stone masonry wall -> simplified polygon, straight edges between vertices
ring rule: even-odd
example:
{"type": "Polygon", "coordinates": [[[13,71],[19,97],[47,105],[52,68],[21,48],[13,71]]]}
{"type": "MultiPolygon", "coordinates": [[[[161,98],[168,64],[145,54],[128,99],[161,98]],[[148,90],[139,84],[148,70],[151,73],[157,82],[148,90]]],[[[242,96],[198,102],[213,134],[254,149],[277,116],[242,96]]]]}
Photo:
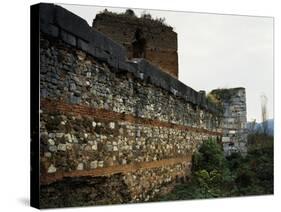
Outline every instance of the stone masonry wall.
{"type": "Polygon", "coordinates": [[[223,109],[224,113],[223,118],[223,126],[222,124],[223,132],[222,142],[223,144],[225,155],[229,155],[233,152],[241,152],[244,156],[247,152],[247,128],[246,123],[247,125],[246,110],[246,97],[245,88],[234,88],[230,89],[221,89],[213,90],[211,94],[215,94],[219,98],[223,105],[223,109]]]}
{"type": "Polygon", "coordinates": [[[146,43],[145,52],[145,56],[142,56],[153,64],[159,67],[164,71],[174,77],[178,79],[178,65],[177,42],[177,35],[172,28],[165,25],[152,19],[138,18],[134,16],[128,16],[121,14],[116,14],[108,12],[104,13],[97,14],[93,22],[93,27],[118,43],[126,47],[128,53],[127,55],[129,59],[133,58],[133,51],[132,44],[135,39],[135,34],[138,28],[142,30],[146,43]]]}
{"type": "Polygon", "coordinates": [[[90,28],[84,20],[60,7],[48,4],[41,4],[40,11],[40,164],[40,180],[41,190],[40,199],[41,207],[55,207],[132,202],[147,201],[165,190],[165,186],[179,179],[185,179],[190,173],[192,154],[204,140],[211,139],[219,140],[221,136],[220,119],[221,115],[220,110],[207,101],[205,96],[195,91],[143,60],[126,61],[124,48],[90,28]]]}

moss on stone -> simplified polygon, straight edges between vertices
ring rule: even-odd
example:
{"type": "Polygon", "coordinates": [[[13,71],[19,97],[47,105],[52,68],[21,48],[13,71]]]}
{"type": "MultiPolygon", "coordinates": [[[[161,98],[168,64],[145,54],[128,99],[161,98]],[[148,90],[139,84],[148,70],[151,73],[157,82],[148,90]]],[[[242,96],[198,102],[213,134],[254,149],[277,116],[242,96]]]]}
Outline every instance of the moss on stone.
{"type": "Polygon", "coordinates": [[[240,90],[245,88],[239,87],[235,88],[227,89],[225,88],[212,90],[210,93],[210,95],[214,96],[214,98],[215,96],[217,100],[218,98],[218,101],[227,101],[231,99],[231,97],[232,97],[237,94],[237,90],[240,90]]]}
{"type": "Polygon", "coordinates": [[[150,13],[143,13],[140,18],[136,16],[133,10],[130,9],[123,13],[119,13],[110,11],[106,9],[97,14],[97,18],[99,16],[112,16],[120,18],[123,18],[127,20],[132,20],[137,21],[144,22],[147,24],[161,25],[172,29],[173,28],[166,23],[165,22],[165,18],[153,18],[150,13]]]}
{"type": "Polygon", "coordinates": [[[207,95],[207,99],[208,101],[216,106],[220,106],[221,104],[221,102],[217,95],[212,93],[208,93],[207,95]]]}

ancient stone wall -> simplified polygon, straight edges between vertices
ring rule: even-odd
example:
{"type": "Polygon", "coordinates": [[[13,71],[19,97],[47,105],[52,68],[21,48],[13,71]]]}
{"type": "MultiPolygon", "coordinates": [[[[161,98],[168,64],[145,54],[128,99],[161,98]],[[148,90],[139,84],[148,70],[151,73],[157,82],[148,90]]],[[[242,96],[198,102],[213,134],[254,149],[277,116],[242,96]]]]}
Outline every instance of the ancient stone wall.
{"type": "Polygon", "coordinates": [[[231,89],[221,89],[213,90],[212,93],[218,97],[222,103],[224,108],[223,123],[222,125],[223,129],[223,134],[222,141],[224,149],[225,155],[229,155],[234,152],[241,152],[244,156],[247,152],[247,131],[246,100],[246,95],[245,88],[233,88],[231,89]]]}
{"type": "Polygon", "coordinates": [[[40,163],[41,207],[69,206],[146,201],[164,191],[166,185],[189,176],[191,165],[192,154],[204,140],[211,139],[219,140],[222,132],[220,125],[221,116],[220,109],[208,102],[204,94],[195,91],[169,75],[142,59],[127,61],[125,49],[105,36],[88,26],[86,22],[79,17],[60,7],[49,4],[40,4],[40,163]]]}
{"type": "MultiPolygon", "coordinates": [[[[172,27],[167,26],[160,22],[156,20],[144,18],[138,18],[135,16],[131,16],[123,14],[116,14],[114,13],[106,12],[95,15],[96,17],[93,22],[93,27],[118,43],[126,47],[128,53],[127,56],[129,59],[134,58],[145,58],[153,64],[157,66],[167,73],[176,78],[178,78],[178,65],[177,42],[177,34],[173,31],[172,27]],[[145,43],[143,54],[139,54],[134,55],[134,43],[138,43],[138,39],[135,35],[139,33],[145,43]]],[[[140,46],[136,44],[137,48],[140,46]]]]}

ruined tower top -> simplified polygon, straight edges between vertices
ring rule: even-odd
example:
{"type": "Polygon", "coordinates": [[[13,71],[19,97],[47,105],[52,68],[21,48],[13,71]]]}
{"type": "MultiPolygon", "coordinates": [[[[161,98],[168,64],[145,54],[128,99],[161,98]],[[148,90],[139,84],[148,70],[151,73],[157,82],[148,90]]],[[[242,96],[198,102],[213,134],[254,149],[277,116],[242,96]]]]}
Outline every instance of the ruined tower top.
{"type": "Polygon", "coordinates": [[[137,58],[145,58],[151,63],[160,68],[165,72],[178,79],[178,65],[177,42],[177,33],[173,31],[172,27],[168,26],[164,23],[164,19],[152,19],[151,15],[146,14],[141,17],[137,17],[132,10],[128,10],[124,13],[117,14],[106,10],[101,13],[97,14],[95,19],[93,21],[93,27],[107,36],[116,42],[122,45],[127,49],[128,55],[127,54],[128,59],[137,58]]]}
{"type": "Polygon", "coordinates": [[[246,155],[247,151],[247,125],[246,102],[246,93],[245,88],[241,87],[226,89],[217,89],[212,91],[211,93],[218,101],[222,103],[224,113],[222,126],[224,130],[223,131],[224,134],[222,138],[223,147],[226,155],[229,155],[234,152],[239,152],[243,155],[246,155]]]}

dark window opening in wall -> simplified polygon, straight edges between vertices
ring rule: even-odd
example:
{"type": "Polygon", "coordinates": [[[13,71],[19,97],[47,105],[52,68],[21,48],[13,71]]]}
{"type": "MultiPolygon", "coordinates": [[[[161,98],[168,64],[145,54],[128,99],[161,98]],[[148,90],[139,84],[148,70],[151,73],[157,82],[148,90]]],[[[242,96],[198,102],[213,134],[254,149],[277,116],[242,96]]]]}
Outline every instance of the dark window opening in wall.
{"type": "Polygon", "coordinates": [[[136,58],[145,58],[146,39],[144,37],[142,30],[139,28],[137,28],[135,33],[133,43],[132,41],[133,53],[133,57],[136,58]]]}

